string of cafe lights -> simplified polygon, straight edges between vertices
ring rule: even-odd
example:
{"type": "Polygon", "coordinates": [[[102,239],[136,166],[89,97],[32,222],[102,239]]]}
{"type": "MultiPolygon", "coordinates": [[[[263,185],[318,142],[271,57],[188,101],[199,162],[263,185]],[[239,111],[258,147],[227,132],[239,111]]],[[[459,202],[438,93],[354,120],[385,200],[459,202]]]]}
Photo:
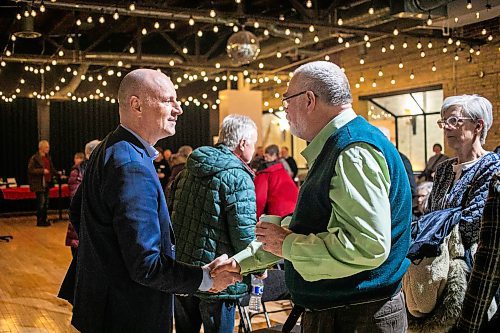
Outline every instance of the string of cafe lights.
{"type": "MultiPolygon", "coordinates": [[[[250,84],[255,84],[262,83],[266,82],[264,78],[252,78],[248,77],[244,80],[250,84]]],[[[365,42],[367,49],[371,46],[370,38],[367,34],[363,38],[365,42]]],[[[102,24],[106,22],[106,21],[102,12],[98,22],[102,24]]],[[[195,26],[195,21],[191,16],[188,21],[189,26],[195,26]]],[[[147,35],[150,31],[145,27],[140,30],[143,35],[147,35]]],[[[33,14],[33,9],[30,11],[25,11],[24,15],[36,16],[37,13],[33,14]]],[[[217,15],[214,9],[209,11],[209,16],[213,18],[217,15]]],[[[470,49],[475,51],[470,51],[471,55],[474,53],[479,56],[480,51],[479,49],[475,50],[471,47],[470,49]]],[[[129,11],[135,11],[135,3],[129,4],[129,11]]],[[[153,29],[159,29],[161,24],[157,21],[153,25],[153,29]]],[[[399,30],[395,27],[392,34],[395,36],[399,35],[399,30]]],[[[175,29],[175,25],[174,21],[171,21],[169,27],[171,30],[175,29]]],[[[316,30],[314,25],[309,25],[309,32],[313,32],[316,30]]],[[[60,50],[56,52],[61,58],[64,54],[64,50],[60,50]]],[[[118,10],[113,15],[113,19],[119,19],[118,10]]],[[[313,2],[309,1],[305,4],[308,8],[312,8],[312,3],[313,2]]],[[[93,22],[93,18],[90,14],[87,18],[87,22],[93,22]]],[[[389,50],[394,50],[395,46],[391,40],[391,44],[389,46],[389,50]]],[[[344,43],[343,37],[339,36],[338,39],[339,44],[344,43]]],[[[349,49],[350,45],[349,41],[345,41],[345,42],[344,47],[349,49]]],[[[203,37],[203,31],[198,29],[198,37],[203,37]]],[[[382,46],[381,50],[383,54],[388,51],[386,47],[382,46]]],[[[368,13],[372,15],[374,13],[374,9],[371,6],[368,13]]],[[[282,54],[278,49],[275,55],[279,58],[282,54]]],[[[264,69],[264,65],[261,61],[258,66],[260,69],[264,69]]],[[[45,6],[43,10],[42,9],[43,2],[41,2],[40,8],[40,12],[45,12],[45,6]]],[[[493,37],[490,33],[486,40],[492,41],[493,37]]],[[[267,29],[264,29],[263,33],[266,37],[269,33],[267,29]]],[[[292,34],[292,30],[286,28],[285,33],[292,34]]],[[[175,63],[172,59],[168,64],[173,67],[175,63]]],[[[216,63],[214,66],[216,69],[220,69],[220,64],[216,63]]],[[[187,47],[183,49],[183,54],[188,54],[187,47]]],[[[421,57],[425,57],[425,50],[420,52],[421,57]]],[[[259,28],[258,22],[254,22],[254,28],[259,28]]],[[[193,75],[188,75],[187,80],[191,81],[190,79],[192,76],[194,81],[195,80],[193,75]]],[[[212,88],[213,91],[219,90],[215,84],[212,88]]],[[[486,29],[483,28],[482,35],[486,35],[487,33],[486,29]]],[[[295,41],[296,44],[300,44],[301,40],[296,38],[295,41]]],[[[314,38],[315,43],[319,41],[317,34],[314,38]]],[[[457,56],[458,51],[455,51],[454,59],[457,59],[458,55],[457,56]]],[[[447,52],[446,44],[443,48],[443,52],[447,52]]],[[[215,28],[218,25],[214,25],[214,31],[215,32],[219,31],[215,28]]],[[[129,52],[133,50],[133,46],[129,47],[129,52]]],[[[329,56],[325,56],[325,60],[329,60],[329,56]]],[[[5,54],[8,57],[11,53],[8,49],[9,53],[5,54]]],[[[365,61],[365,59],[360,59],[360,63],[365,61]]],[[[203,78],[204,82],[209,80],[207,78],[203,78]]],[[[403,43],[403,48],[407,48],[405,46],[406,42],[403,43]]],[[[430,42],[426,45],[432,45],[432,42],[430,42]]],[[[233,24],[233,29],[234,27],[238,28],[237,26],[233,24]]],[[[429,25],[429,16],[427,22],[429,25]]],[[[458,39],[455,43],[459,43],[458,39]]],[[[1,63],[5,63],[3,59],[1,63]]],[[[342,26],[342,23],[338,24],[342,26]]],[[[417,49],[419,44],[417,43],[417,49]]]]}

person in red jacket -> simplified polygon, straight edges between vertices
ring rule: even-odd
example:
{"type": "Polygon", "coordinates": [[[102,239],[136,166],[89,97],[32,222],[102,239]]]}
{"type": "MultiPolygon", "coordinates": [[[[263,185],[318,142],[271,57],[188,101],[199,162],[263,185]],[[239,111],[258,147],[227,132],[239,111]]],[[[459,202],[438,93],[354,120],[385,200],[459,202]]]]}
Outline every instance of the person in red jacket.
{"type": "Polygon", "coordinates": [[[257,173],[254,183],[255,183],[257,207],[257,217],[263,214],[277,215],[282,217],[293,213],[298,197],[298,188],[286,171],[279,159],[279,149],[277,145],[271,145],[266,147],[264,156],[265,162],[257,173]]]}

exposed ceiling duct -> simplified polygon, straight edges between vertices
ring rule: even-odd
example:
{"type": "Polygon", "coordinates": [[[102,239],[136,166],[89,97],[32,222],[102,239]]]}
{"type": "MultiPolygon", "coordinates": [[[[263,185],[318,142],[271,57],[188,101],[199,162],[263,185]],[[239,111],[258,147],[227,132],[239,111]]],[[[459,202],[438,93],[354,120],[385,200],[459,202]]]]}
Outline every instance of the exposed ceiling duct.
{"type": "Polygon", "coordinates": [[[41,37],[42,34],[34,30],[34,17],[30,16],[26,17],[23,17],[21,21],[21,25],[20,30],[13,33],[16,37],[21,38],[25,38],[30,39],[37,38],[41,37]]]}

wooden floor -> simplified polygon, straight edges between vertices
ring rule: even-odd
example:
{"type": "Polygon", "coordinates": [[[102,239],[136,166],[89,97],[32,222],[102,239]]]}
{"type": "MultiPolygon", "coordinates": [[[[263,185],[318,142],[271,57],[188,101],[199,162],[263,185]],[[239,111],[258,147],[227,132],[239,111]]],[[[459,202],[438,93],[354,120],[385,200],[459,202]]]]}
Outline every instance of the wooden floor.
{"type": "MultiPolygon", "coordinates": [[[[78,332],[70,325],[71,315],[71,304],[56,297],[60,285],[71,259],[70,249],[64,245],[67,226],[67,222],[55,222],[51,227],[43,228],[36,227],[36,216],[24,216],[22,217],[0,217],[0,235],[11,235],[15,238],[9,242],[0,241],[0,333],[9,332],[48,332],[52,333],[65,332],[78,332]]],[[[276,323],[283,323],[286,318],[286,314],[282,312],[271,315],[271,322],[276,323]]],[[[254,329],[265,327],[263,319],[260,315],[252,320],[254,329]]],[[[267,304],[268,310],[280,309],[285,304],[281,303],[267,304]]]]}

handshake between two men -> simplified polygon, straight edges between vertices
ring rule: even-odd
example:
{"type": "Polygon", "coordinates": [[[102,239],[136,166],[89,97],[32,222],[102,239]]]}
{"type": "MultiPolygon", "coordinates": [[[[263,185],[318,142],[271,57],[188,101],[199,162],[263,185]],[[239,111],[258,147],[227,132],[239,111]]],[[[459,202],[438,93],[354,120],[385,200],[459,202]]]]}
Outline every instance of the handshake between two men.
{"type": "MultiPolygon", "coordinates": [[[[208,291],[215,293],[222,291],[230,285],[242,280],[242,276],[255,271],[263,270],[275,263],[282,257],[282,245],[285,237],[289,235],[291,231],[274,223],[265,222],[259,221],[256,226],[256,230],[257,240],[249,244],[247,248],[229,259],[226,254],[221,255],[209,264],[203,267],[209,269],[213,282],[212,288],[208,291]]],[[[265,274],[260,276],[265,279],[265,274]]]]}

